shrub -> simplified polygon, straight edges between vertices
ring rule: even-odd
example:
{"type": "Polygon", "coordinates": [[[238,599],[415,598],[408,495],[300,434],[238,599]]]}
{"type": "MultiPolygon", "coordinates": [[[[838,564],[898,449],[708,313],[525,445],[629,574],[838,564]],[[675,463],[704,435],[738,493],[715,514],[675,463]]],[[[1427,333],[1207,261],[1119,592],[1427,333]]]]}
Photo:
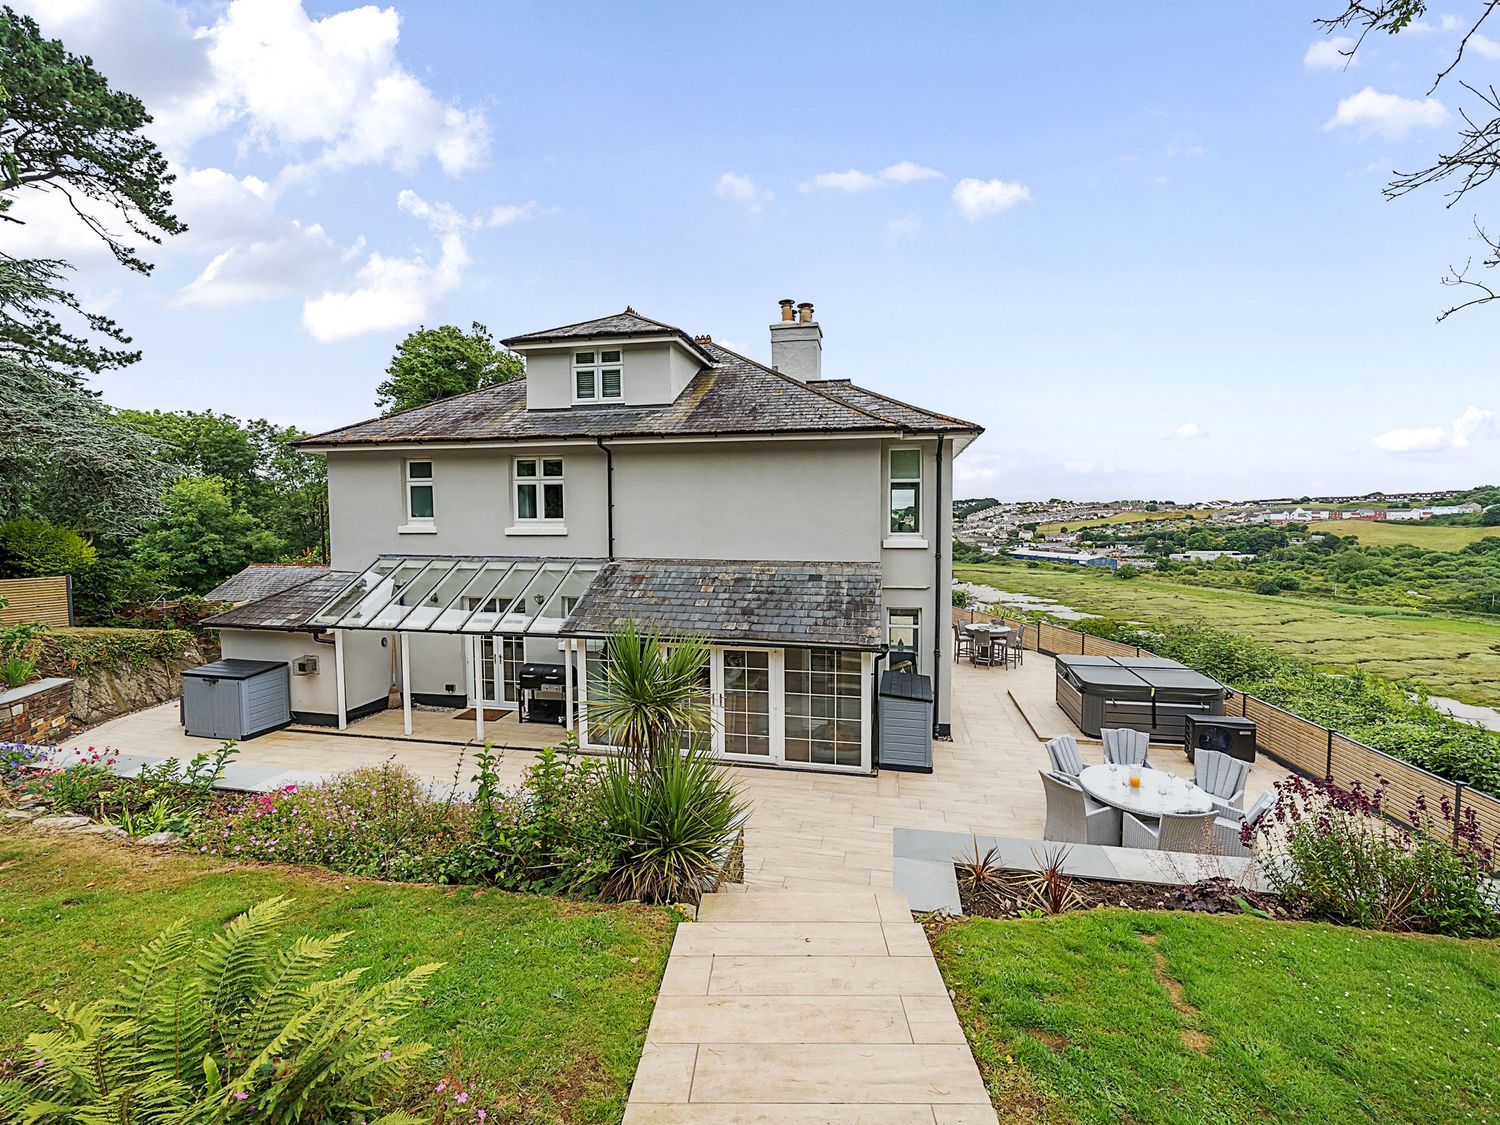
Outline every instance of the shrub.
{"type": "Polygon", "coordinates": [[[16,688],[29,683],[36,678],[37,658],[17,655],[9,655],[0,660],[0,678],[8,688],[16,688]]]}
{"type": "Polygon", "coordinates": [[[682,752],[674,744],[651,753],[612,758],[607,763],[599,789],[598,813],[611,853],[598,887],[607,897],[650,902],[697,901],[741,825],[746,811],[725,766],[700,747],[682,752]]]}
{"type": "Polygon", "coordinates": [[[1277,783],[1277,802],[1255,829],[1245,829],[1246,843],[1252,843],[1266,880],[1289,909],[1341,923],[1386,930],[1431,932],[1461,937],[1500,935],[1500,915],[1496,914],[1489,879],[1495,861],[1493,842],[1484,841],[1472,817],[1455,824],[1450,806],[1435,818],[1423,804],[1411,811],[1406,825],[1391,822],[1383,816],[1384,787],[1370,795],[1357,783],[1346,789],[1328,781],[1308,781],[1294,775],[1277,783]]]}
{"type": "Polygon", "coordinates": [[[205,943],[195,939],[183,921],[165,929],[128,965],[115,995],[84,1005],[46,1004],[58,1027],[27,1037],[36,1059],[23,1080],[0,1081],[0,1118],[40,1122],[127,1121],[141,1125],[223,1122],[378,1121],[390,1125],[418,1120],[401,1112],[384,1112],[400,1094],[412,1064],[430,1053],[427,1043],[401,1043],[395,1026],[417,1004],[423,986],[441,966],[429,963],[386,983],[361,988],[362,968],[331,977],[325,971],[347,934],[279,943],[276,935],[292,904],[278,897],[254,906],[205,943]]]}
{"type": "Polygon", "coordinates": [[[317,786],[290,786],[246,800],[220,803],[217,816],[202,826],[195,841],[201,853],[320,865],[357,875],[408,881],[444,881],[456,847],[468,838],[472,807],[463,801],[434,801],[425,785],[406,767],[391,762],[340,773],[317,786]]]}
{"type": "Polygon", "coordinates": [[[81,535],[69,528],[54,525],[42,519],[20,518],[0,523],[0,577],[37,577],[82,574],[92,567],[97,557],[96,549],[81,535]]]}

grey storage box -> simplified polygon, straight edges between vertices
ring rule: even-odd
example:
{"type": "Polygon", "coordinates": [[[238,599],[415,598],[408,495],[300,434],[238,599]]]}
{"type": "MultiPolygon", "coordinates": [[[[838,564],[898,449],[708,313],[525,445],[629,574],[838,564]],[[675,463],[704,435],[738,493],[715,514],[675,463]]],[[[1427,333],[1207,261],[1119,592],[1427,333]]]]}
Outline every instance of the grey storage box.
{"type": "Polygon", "coordinates": [[[187,735],[227,740],[242,740],[288,725],[291,720],[289,701],[290,685],[289,667],[286,662],[243,659],[224,659],[182,672],[181,721],[187,735]]]}
{"type": "Polygon", "coordinates": [[[934,695],[929,677],[912,673],[888,671],[881,677],[878,702],[879,766],[883,768],[932,773],[932,748],[934,695]]]}

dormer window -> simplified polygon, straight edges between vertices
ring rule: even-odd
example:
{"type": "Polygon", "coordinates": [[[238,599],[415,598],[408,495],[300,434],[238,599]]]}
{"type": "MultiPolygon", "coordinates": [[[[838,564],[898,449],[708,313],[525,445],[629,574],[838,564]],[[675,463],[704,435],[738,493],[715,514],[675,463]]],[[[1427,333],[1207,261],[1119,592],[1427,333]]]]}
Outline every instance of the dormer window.
{"type": "Polygon", "coordinates": [[[617,349],[575,351],[573,369],[574,402],[619,401],[623,394],[622,371],[622,352],[617,349]]]}

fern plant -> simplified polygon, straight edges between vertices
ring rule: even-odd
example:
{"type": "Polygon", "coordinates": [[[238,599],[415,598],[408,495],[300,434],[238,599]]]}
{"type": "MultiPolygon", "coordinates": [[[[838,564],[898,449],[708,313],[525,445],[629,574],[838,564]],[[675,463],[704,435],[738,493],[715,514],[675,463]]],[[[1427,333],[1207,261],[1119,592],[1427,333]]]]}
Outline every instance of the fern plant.
{"type": "Polygon", "coordinates": [[[230,1123],[363,1122],[404,1125],[421,1119],[385,1108],[399,1095],[411,1064],[431,1052],[427,1043],[401,1043],[396,1028],[439,965],[428,963],[394,980],[363,988],[361,967],[331,977],[323,971],[348,934],[278,940],[278,929],[292,903],[280,896],[252,907],[207,941],[195,940],[182,920],[160,933],[128,964],[115,995],[86,1004],[46,1004],[58,1027],[28,1036],[27,1045],[37,1056],[25,1080],[0,1082],[0,1119],[38,1125],[79,1122],[94,1125],[226,1125],[230,1123]]]}

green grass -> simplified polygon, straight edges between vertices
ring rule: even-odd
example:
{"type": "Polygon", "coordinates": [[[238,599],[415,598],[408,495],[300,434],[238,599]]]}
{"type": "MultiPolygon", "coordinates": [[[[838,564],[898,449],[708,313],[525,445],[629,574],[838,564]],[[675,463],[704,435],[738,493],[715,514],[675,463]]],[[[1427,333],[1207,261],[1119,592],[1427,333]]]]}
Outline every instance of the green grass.
{"type": "Polygon", "coordinates": [[[1391,935],[1323,925],[1182,914],[1093,910],[1039,920],[999,921],[973,919],[949,926],[935,943],[938,959],[1002,1120],[1087,1123],[1380,1122],[1494,1121],[1500,1113],[1500,1002],[1500,944],[1391,935]]]}
{"type": "Polygon", "coordinates": [[[469,1108],[488,1106],[488,1123],[618,1122],[637,1062],[671,939],[673,922],[663,910],[630,906],[608,907],[490,890],[389,884],[340,876],[316,869],[228,863],[157,853],[91,838],[43,836],[29,829],[0,832],[0,998],[0,1054],[11,1055],[27,1033],[48,1025],[39,1000],[85,1001],[108,991],[122,963],[169,922],[183,916],[205,935],[256,902],[281,893],[296,898],[294,933],[351,932],[336,967],[371,966],[373,978],[385,979],[432,960],[446,963],[426,991],[426,1002],[405,1025],[407,1036],[429,1042],[440,1052],[421,1079],[422,1089],[458,1057],[460,1076],[476,1090],[469,1108]]]}
{"type": "Polygon", "coordinates": [[[1500,624],[1399,609],[1255,594],[1251,591],[1190,586],[1146,573],[1125,582],[1111,572],[1074,567],[976,564],[955,566],[955,577],[1011,592],[1047,597],[1078,610],[1130,620],[1203,620],[1214,626],[1233,629],[1331,669],[1359,667],[1393,680],[1411,679],[1430,692],[1477,704],[1500,706],[1500,624]]]}
{"type": "Polygon", "coordinates": [[[1361,520],[1319,522],[1308,526],[1311,533],[1328,532],[1344,537],[1355,537],[1365,547],[1412,545],[1435,551],[1457,551],[1488,536],[1500,536],[1500,527],[1434,525],[1417,522],[1395,522],[1361,520]]]}

